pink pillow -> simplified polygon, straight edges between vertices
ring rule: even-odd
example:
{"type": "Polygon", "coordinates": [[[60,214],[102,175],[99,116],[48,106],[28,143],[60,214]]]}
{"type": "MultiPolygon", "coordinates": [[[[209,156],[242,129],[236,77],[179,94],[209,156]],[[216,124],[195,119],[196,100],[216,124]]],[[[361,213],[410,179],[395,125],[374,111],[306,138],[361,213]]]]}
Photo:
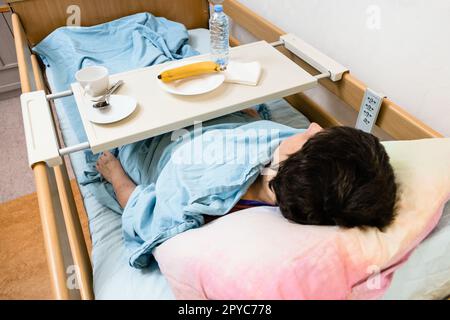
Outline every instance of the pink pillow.
{"type": "Polygon", "coordinates": [[[283,218],[278,210],[273,208],[255,208],[231,214],[199,229],[189,231],[175,237],[158,247],[154,253],[162,272],[167,278],[177,299],[371,299],[381,297],[389,286],[394,271],[406,261],[410,253],[437,225],[445,204],[450,198],[450,139],[434,139],[403,142],[389,142],[384,144],[390,155],[400,188],[398,215],[393,225],[384,233],[374,229],[365,230],[296,225],[283,218]]]}

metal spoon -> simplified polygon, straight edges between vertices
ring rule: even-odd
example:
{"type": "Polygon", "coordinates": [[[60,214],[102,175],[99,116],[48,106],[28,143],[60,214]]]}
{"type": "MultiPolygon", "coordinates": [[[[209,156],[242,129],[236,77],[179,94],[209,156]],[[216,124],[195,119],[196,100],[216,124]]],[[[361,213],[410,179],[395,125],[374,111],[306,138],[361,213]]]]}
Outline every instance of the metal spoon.
{"type": "Polygon", "coordinates": [[[98,99],[94,101],[93,107],[97,109],[101,109],[105,108],[109,106],[109,100],[110,96],[118,90],[118,89],[125,83],[121,80],[116,83],[109,89],[105,95],[98,99]]]}
{"type": "Polygon", "coordinates": [[[113,85],[113,86],[106,90],[106,92],[101,96],[97,98],[93,99],[90,100],[94,102],[104,101],[106,96],[111,93],[112,90],[115,90],[117,85],[120,85],[124,83],[122,82],[124,81],[120,80],[113,85]]]}

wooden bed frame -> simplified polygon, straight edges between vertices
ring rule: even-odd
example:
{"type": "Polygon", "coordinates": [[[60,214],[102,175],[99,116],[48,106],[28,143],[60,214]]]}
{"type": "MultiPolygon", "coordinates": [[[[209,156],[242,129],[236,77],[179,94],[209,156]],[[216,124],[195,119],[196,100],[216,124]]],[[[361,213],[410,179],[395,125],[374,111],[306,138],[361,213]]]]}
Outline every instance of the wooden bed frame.
{"type": "MultiPolygon", "coordinates": [[[[11,11],[21,84],[23,93],[38,90],[48,90],[38,59],[31,51],[32,47],[58,27],[65,26],[68,16],[67,8],[72,5],[77,5],[81,10],[81,25],[88,26],[110,21],[131,14],[145,11],[183,23],[188,29],[208,27],[209,7],[207,0],[33,0],[6,0],[11,11]]],[[[65,163],[60,166],[51,169],[44,163],[35,164],[32,168],[34,172],[48,263],[50,272],[53,292],[56,299],[94,299],[92,277],[92,269],[65,163]],[[68,277],[67,266],[77,266],[77,276],[78,288],[70,290],[67,285],[68,277]]],[[[400,140],[443,137],[443,136],[409,114],[389,99],[384,99],[377,125],[393,138],[400,140]]],[[[278,40],[285,32],[235,0],[225,0],[224,5],[225,10],[235,23],[245,29],[258,39],[274,42],[278,40]]],[[[333,82],[328,79],[321,79],[319,83],[352,108],[358,111],[366,89],[365,85],[347,72],[341,81],[333,82]]],[[[299,94],[285,98],[311,120],[327,127],[343,124],[312,99],[304,94],[299,94]]],[[[312,74],[319,74],[316,70],[280,46],[282,52],[312,74]]],[[[232,35],[231,40],[232,45],[238,45],[239,41],[232,35]]]]}

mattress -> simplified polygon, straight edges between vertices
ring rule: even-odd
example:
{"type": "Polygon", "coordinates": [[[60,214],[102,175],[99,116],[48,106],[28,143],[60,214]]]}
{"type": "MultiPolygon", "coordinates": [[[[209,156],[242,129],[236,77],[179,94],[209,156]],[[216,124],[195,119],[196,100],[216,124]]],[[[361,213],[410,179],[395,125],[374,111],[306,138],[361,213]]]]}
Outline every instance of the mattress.
{"type": "MultiPolygon", "coordinates": [[[[147,299],[158,300],[173,299],[174,297],[165,278],[161,273],[156,263],[144,270],[139,270],[129,267],[128,259],[123,242],[121,227],[121,216],[99,204],[95,197],[87,188],[80,185],[80,189],[88,216],[90,230],[92,241],[92,255],[94,290],[96,299],[147,299]]],[[[308,128],[309,120],[282,100],[267,102],[266,118],[297,128],[308,128]]],[[[73,110],[67,110],[63,105],[57,107],[57,114],[59,119],[61,131],[66,145],[70,146],[83,142],[81,140],[84,135],[74,131],[73,116],[73,110]]],[[[205,29],[189,30],[190,44],[201,53],[209,53],[209,31],[205,29]]],[[[83,179],[83,172],[86,167],[86,159],[83,152],[70,155],[73,170],[79,182],[83,179]]]]}
{"type": "MultiPolygon", "coordinates": [[[[174,298],[168,283],[160,271],[156,262],[146,270],[138,270],[130,267],[123,243],[121,227],[121,216],[101,205],[87,188],[80,185],[81,190],[89,220],[89,224],[93,247],[92,252],[94,291],[96,299],[136,299],[165,300],[174,298]]],[[[395,273],[392,285],[386,294],[384,299],[440,299],[449,294],[450,288],[450,205],[448,205],[445,214],[438,227],[416,250],[406,264],[395,273]]],[[[267,102],[266,118],[295,128],[308,128],[309,120],[283,100],[267,102]]],[[[68,110],[62,106],[58,106],[57,112],[63,137],[66,145],[74,145],[82,142],[84,134],[77,133],[74,129],[74,110],[68,110]]],[[[209,31],[205,29],[189,30],[190,44],[201,53],[209,53],[209,31]]],[[[86,159],[84,153],[75,153],[70,156],[73,169],[78,181],[82,180],[84,171],[86,167],[86,159]]],[[[60,102],[64,105],[64,98],[60,102]]]]}

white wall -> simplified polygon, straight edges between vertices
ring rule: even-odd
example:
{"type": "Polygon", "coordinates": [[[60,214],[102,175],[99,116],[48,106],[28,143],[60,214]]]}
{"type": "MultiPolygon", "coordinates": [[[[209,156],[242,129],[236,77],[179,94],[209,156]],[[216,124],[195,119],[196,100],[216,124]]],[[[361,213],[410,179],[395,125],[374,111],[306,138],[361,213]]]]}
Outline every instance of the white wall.
{"type": "Polygon", "coordinates": [[[443,134],[450,137],[450,0],[241,0],[239,1],[288,32],[293,32],[314,46],[349,68],[354,75],[372,88],[383,93],[411,113],[443,134]]]}

